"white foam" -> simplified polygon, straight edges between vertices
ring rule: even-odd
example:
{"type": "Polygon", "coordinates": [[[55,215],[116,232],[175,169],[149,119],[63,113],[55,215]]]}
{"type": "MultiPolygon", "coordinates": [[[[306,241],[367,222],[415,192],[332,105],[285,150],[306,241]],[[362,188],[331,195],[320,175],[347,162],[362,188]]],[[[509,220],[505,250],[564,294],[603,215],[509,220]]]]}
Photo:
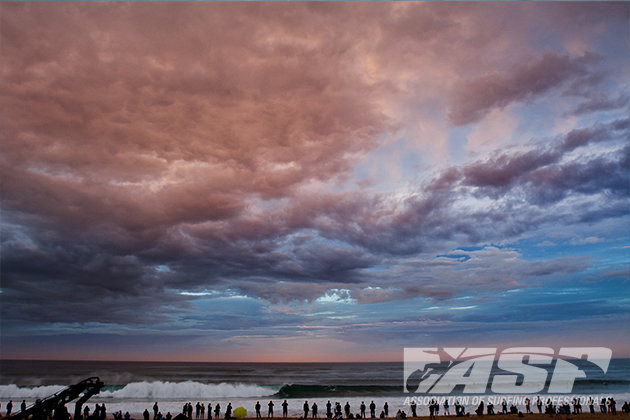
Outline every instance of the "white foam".
{"type": "Polygon", "coordinates": [[[99,398],[140,399],[197,399],[255,397],[269,396],[275,394],[277,390],[249,384],[230,384],[226,383],[214,384],[206,384],[192,381],[180,382],[161,382],[163,381],[149,382],[136,382],[128,384],[122,389],[115,391],[104,391],[99,394],[99,398]]]}
{"type": "Polygon", "coordinates": [[[66,386],[54,385],[48,386],[26,387],[19,387],[13,384],[8,385],[0,385],[0,399],[6,400],[13,399],[19,399],[32,400],[45,398],[58,392],[66,388],[66,386]]]}
{"type": "MultiPolygon", "coordinates": [[[[164,400],[197,399],[201,400],[223,398],[241,398],[270,396],[276,393],[277,389],[259,386],[254,384],[230,384],[226,383],[214,384],[206,384],[192,381],[180,382],[164,382],[160,381],[150,382],[133,382],[116,391],[101,391],[97,398],[106,399],[149,399],[164,400]]],[[[64,389],[66,386],[57,386],[19,387],[12,385],[0,385],[0,399],[23,399],[32,400],[49,396],[64,389]]]]}

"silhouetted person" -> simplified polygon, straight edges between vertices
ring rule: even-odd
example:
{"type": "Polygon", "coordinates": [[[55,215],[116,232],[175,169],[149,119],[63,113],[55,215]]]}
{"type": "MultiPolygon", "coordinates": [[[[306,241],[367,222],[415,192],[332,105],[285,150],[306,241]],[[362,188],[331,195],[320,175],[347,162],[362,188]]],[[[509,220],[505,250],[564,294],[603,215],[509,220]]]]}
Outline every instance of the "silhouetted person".
{"type": "Polygon", "coordinates": [[[483,402],[481,402],[475,411],[475,412],[479,417],[483,415],[483,402]]]}
{"type": "Polygon", "coordinates": [[[389,414],[388,413],[389,407],[387,402],[386,401],[383,408],[384,414],[385,412],[385,417],[388,417],[389,414]]]}
{"type": "Polygon", "coordinates": [[[149,420],[150,418],[150,414],[148,410],[149,409],[145,409],[143,413],[143,419],[145,420],[149,420]]]}
{"type": "Polygon", "coordinates": [[[273,408],[274,404],[273,401],[270,400],[269,404],[268,402],[268,418],[272,418],[273,416],[273,408]]]}
{"type": "Polygon", "coordinates": [[[582,407],[581,403],[582,399],[578,397],[576,401],[576,412],[577,414],[581,414],[582,412],[582,407]]]}
{"type": "Polygon", "coordinates": [[[157,417],[157,415],[159,411],[158,403],[156,401],[153,407],[154,417],[152,418],[156,419],[157,417]]]}
{"type": "Polygon", "coordinates": [[[212,407],[210,401],[207,406],[207,413],[208,411],[207,419],[210,420],[212,419],[212,407]]]}
{"type": "MultiPolygon", "coordinates": [[[[257,401],[255,405],[256,417],[257,418],[261,418],[261,414],[260,412],[261,406],[259,401],[257,401]]],[[[284,409],[283,411],[283,417],[284,415],[284,409]]],[[[284,408],[284,403],[283,406],[284,408]]],[[[286,400],[285,401],[286,403],[286,400]]]]}
{"type": "Polygon", "coordinates": [[[608,406],[609,410],[608,411],[613,414],[611,415],[616,415],[616,402],[613,397],[609,397],[608,400],[608,406]]]}
{"type": "Polygon", "coordinates": [[[6,415],[7,417],[11,415],[12,410],[13,406],[12,400],[10,400],[7,405],[6,407],[7,413],[6,415]]]}
{"type": "Polygon", "coordinates": [[[316,403],[313,403],[312,408],[311,406],[312,412],[312,416],[313,418],[317,418],[318,411],[318,407],[316,403]]]}
{"type": "Polygon", "coordinates": [[[463,416],[465,411],[465,407],[464,406],[460,404],[459,400],[456,400],[455,404],[456,416],[459,417],[463,416]]]}
{"type": "Polygon", "coordinates": [[[351,406],[350,406],[349,402],[346,402],[346,406],[345,404],[344,409],[347,418],[348,416],[349,418],[350,414],[351,406]]]}
{"type": "Polygon", "coordinates": [[[525,400],[526,412],[527,414],[531,413],[530,406],[530,400],[528,396],[525,400]]]}
{"type": "Polygon", "coordinates": [[[375,401],[371,401],[369,408],[370,408],[370,415],[373,420],[374,418],[375,420],[376,416],[375,412],[376,406],[374,402],[375,401]]]}
{"type": "Polygon", "coordinates": [[[308,418],[308,414],[310,410],[309,407],[309,405],[307,401],[306,400],[303,406],[304,416],[305,419],[308,418]]]}
{"type": "Polygon", "coordinates": [[[332,405],[329,399],[326,405],[326,417],[329,419],[333,418],[332,417],[332,405]]]}

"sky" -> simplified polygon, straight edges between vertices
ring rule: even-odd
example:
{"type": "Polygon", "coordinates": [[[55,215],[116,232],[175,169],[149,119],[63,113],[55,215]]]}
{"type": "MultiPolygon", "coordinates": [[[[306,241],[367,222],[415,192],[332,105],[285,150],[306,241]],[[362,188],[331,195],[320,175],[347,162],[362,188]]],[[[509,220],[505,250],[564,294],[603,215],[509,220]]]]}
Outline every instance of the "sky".
{"type": "Polygon", "coordinates": [[[0,3],[1,358],[14,359],[209,361],[402,361],[404,347],[604,346],[613,349],[613,357],[630,357],[630,2],[347,2],[196,3],[192,2],[4,2],[0,3]]]}

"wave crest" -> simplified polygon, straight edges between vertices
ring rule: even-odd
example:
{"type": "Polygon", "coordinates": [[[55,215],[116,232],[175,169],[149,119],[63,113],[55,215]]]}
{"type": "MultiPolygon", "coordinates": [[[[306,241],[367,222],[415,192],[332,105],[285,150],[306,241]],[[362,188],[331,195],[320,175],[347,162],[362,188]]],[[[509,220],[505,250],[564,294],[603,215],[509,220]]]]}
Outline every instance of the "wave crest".
{"type": "MultiPolygon", "coordinates": [[[[227,383],[207,384],[193,381],[179,382],[145,382],[132,382],[117,390],[102,390],[97,396],[98,398],[127,399],[195,399],[199,400],[217,398],[261,397],[274,395],[279,389],[251,384],[231,384],[227,383]]],[[[62,390],[67,387],[58,385],[31,387],[19,387],[12,384],[0,386],[0,399],[31,399],[44,398],[62,390]]]]}

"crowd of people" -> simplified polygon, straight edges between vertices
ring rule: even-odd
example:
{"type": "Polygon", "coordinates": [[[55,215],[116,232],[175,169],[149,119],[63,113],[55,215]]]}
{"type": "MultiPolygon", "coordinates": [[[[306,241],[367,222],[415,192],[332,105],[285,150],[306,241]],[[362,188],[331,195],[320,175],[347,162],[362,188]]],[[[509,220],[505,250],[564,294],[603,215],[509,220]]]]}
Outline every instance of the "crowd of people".
{"type": "MultiPolygon", "coordinates": [[[[338,401],[333,404],[330,400],[325,404],[325,417],[328,419],[363,419],[367,418],[367,410],[369,407],[370,418],[376,419],[376,405],[373,400],[367,407],[363,401],[359,408],[359,412],[353,413],[349,401],[342,407],[338,401]]],[[[210,420],[223,418],[228,419],[234,418],[232,415],[232,407],[230,402],[226,407],[223,414],[219,402],[213,407],[211,402],[206,405],[198,401],[194,408],[195,420],[206,419],[210,420]]],[[[310,417],[315,418],[319,418],[319,406],[315,402],[311,404],[306,400],[302,406],[304,415],[302,419],[310,417]]],[[[193,420],[193,407],[192,403],[186,403],[183,408],[182,413],[193,420]]],[[[273,418],[275,403],[271,399],[267,405],[267,418],[273,418]]],[[[262,418],[262,406],[259,400],[254,406],[256,418],[262,418]]],[[[378,418],[385,418],[389,416],[389,407],[386,401],[378,418]]],[[[280,405],[282,408],[282,417],[287,418],[289,405],[286,399],[280,405]]],[[[161,420],[157,402],[154,406],[154,416],[153,420],[161,420]]],[[[145,409],[144,420],[149,420],[149,411],[145,409]]],[[[167,420],[171,419],[163,417],[167,420]]]]}
{"type": "MultiPolygon", "coordinates": [[[[325,418],[338,420],[349,419],[382,419],[389,418],[389,406],[386,401],[377,416],[377,405],[372,400],[368,406],[363,400],[355,413],[348,401],[343,407],[339,402],[332,403],[329,399],[325,405],[325,418]]],[[[558,405],[554,405],[551,398],[544,402],[544,398],[536,397],[534,404],[539,414],[568,414],[578,414],[582,412],[582,408],[580,398],[573,398],[571,402],[558,405]]],[[[213,407],[209,402],[206,407],[203,403],[198,402],[194,407],[194,420],[233,419],[231,403],[228,403],[223,414],[219,402],[213,407]]],[[[501,407],[496,413],[492,402],[485,405],[482,400],[474,411],[475,416],[502,414],[515,414],[520,417],[524,417],[523,413],[512,403],[509,407],[507,402],[504,398],[501,403],[501,407]]],[[[591,414],[597,411],[595,407],[599,404],[599,412],[616,415],[616,402],[612,396],[597,402],[591,397],[587,402],[591,414]]],[[[451,416],[449,399],[444,400],[442,406],[434,398],[428,405],[430,419],[440,415],[441,407],[445,416],[451,416]]],[[[302,406],[303,415],[299,419],[319,418],[320,409],[316,402],[309,403],[307,399],[302,406]]],[[[416,402],[411,402],[409,415],[403,410],[396,410],[395,419],[402,420],[411,417],[418,417],[416,402]]],[[[456,399],[453,414],[457,417],[471,416],[471,413],[466,411],[465,406],[456,399]]],[[[153,407],[153,420],[172,420],[170,412],[164,417],[160,414],[157,401],[153,407]]],[[[193,420],[193,403],[185,403],[181,413],[193,420]]],[[[267,404],[266,418],[275,418],[274,409],[276,404],[271,399],[267,404]]],[[[282,409],[282,418],[289,417],[289,405],[286,399],[280,405],[282,409]]],[[[261,402],[257,401],[254,407],[256,419],[263,417],[261,402]]],[[[525,401],[525,412],[532,415],[531,402],[528,397],[525,401]]],[[[622,412],[630,414],[630,405],[626,401],[622,407],[622,412]]],[[[145,410],[143,420],[151,420],[149,411],[145,410]]]]}
{"type": "MultiPolygon", "coordinates": [[[[544,403],[540,397],[536,397],[535,404],[539,414],[565,414],[568,420],[570,414],[579,414],[583,412],[580,398],[572,398],[571,403],[567,402],[560,404],[553,404],[552,398],[548,398],[544,403]]],[[[589,408],[589,412],[594,415],[597,411],[595,406],[599,405],[599,412],[604,414],[609,413],[613,415],[617,414],[615,399],[611,397],[603,398],[598,402],[590,396],[586,403],[589,408]]],[[[520,417],[524,417],[523,413],[512,403],[509,408],[507,402],[504,398],[501,403],[501,409],[497,414],[516,414],[520,417]]],[[[483,399],[474,411],[477,416],[484,416],[484,407],[486,415],[495,415],[494,404],[490,402],[485,406],[483,399]]],[[[455,412],[456,416],[460,417],[465,415],[470,417],[470,413],[465,412],[465,408],[457,402],[455,404],[455,412]]],[[[434,401],[429,404],[430,417],[433,418],[439,413],[439,404],[434,401]]],[[[531,407],[531,400],[526,397],[525,404],[526,414],[533,414],[531,407]]],[[[624,402],[622,409],[622,413],[630,413],[630,404],[624,402]]],[[[450,414],[448,410],[448,401],[444,401],[444,415],[450,414]]]]}
{"type": "MultiPolygon", "coordinates": [[[[370,419],[382,419],[389,418],[389,406],[386,401],[377,416],[377,405],[372,400],[368,406],[363,400],[357,410],[353,411],[349,401],[343,406],[338,402],[332,403],[329,399],[325,405],[325,418],[338,420],[349,419],[368,419],[368,408],[370,419]]],[[[181,414],[190,419],[200,420],[225,419],[234,419],[232,404],[228,403],[223,412],[220,404],[216,403],[213,408],[212,403],[205,404],[198,401],[195,406],[189,402],[183,405],[181,414]]],[[[555,415],[556,420],[565,415],[567,420],[571,420],[569,416],[582,413],[582,402],[580,398],[573,398],[570,403],[566,402],[562,404],[554,405],[552,400],[536,397],[533,404],[539,414],[555,415]]],[[[486,405],[482,400],[474,411],[474,415],[478,416],[500,414],[516,414],[520,417],[524,417],[523,413],[512,403],[509,408],[507,402],[504,398],[501,403],[501,408],[495,412],[494,405],[490,402],[486,405]]],[[[586,402],[589,411],[592,415],[597,412],[617,415],[616,401],[613,397],[603,398],[597,401],[591,397],[586,402]]],[[[107,416],[107,410],[105,404],[96,404],[92,412],[87,404],[83,409],[81,419],[73,420],[105,420],[107,416]]],[[[158,401],[152,406],[153,416],[146,408],[143,413],[143,420],[173,420],[173,416],[169,411],[164,416],[159,408],[158,401]]],[[[300,420],[319,417],[319,405],[315,402],[310,403],[307,399],[302,406],[303,415],[300,420]]],[[[71,416],[65,406],[59,406],[49,417],[53,420],[71,420],[71,416]]],[[[409,415],[403,410],[398,410],[395,415],[396,420],[402,420],[411,417],[418,417],[416,402],[411,402],[409,415]]],[[[433,398],[428,405],[430,419],[433,419],[440,414],[441,404],[433,398]]],[[[457,399],[454,404],[454,413],[455,417],[472,416],[457,399]]],[[[117,411],[111,414],[114,420],[134,420],[129,412],[117,411]]],[[[286,399],[280,404],[283,418],[289,417],[289,405],[286,399]]],[[[271,399],[267,405],[267,418],[274,418],[274,403],[271,399]]],[[[442,402],[443,415],[451,416],[448,398],[442,402]]],[[[525,414],[533,414],[531,400],[526,397],[525,402],[525,414]]],[[[261,404],[258,400],[254,406],[256,418],[262,418],[261,404]]],[[[6,405],[6,417],[11,416],[14,402],[10,401],[6,405]]],[[[621,407],[622,413],[630,413],[630,405],[627,401],[621,407]]],[[[22,412],[26,410],[26,401],[22,400],[20,408],[22,412]]]]}

